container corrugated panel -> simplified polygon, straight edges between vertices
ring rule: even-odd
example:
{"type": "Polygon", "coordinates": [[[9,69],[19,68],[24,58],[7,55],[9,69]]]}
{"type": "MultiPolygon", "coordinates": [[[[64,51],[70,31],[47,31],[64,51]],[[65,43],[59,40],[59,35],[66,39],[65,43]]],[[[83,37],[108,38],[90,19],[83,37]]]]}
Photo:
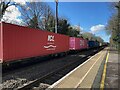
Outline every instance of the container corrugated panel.
{"type": "Polygon", "coordinates": [[[69,40],[69,49],[71,50],[75,50],[75,37],[70,37],[69,40]]]}
{"type": "Polygon", "coordinates": [[[98,47],[99,46],[99,42],[97,41],[95,41],[95,47],[98,47]]]}
{"type": "Polygon", "coordinates": [[[87,49],[88,47],[88,41],[86,39],[80,38],[81,42],[80,41],[81,49],[87,49]]]}
{"type": "Polygon", "coordinates": [[[86,40],[86,48],[88,48],[88,40],[86,40]]]}
{"type": "Polygon", "coordinates": [[[88,46],[87,40],[86,40],[82,38],[70,37],[70,50],[79,50],[87,48],[88,46]]]}
{"type": "Polygon", "coordinates": [[[82,47],[83,49],[87,49],[88,47],[88,41],[85,39],[83,39],[83,43],[84,42],[82,47]]]}
{"type": "Polygon", "coordinates": [[[2,64],[3,56],[3,50],[2,46],[3,42],[2,35],[2,22],[0,22],[0,61],[2,64]]]}
{"type": "Polygon", "coordinates": [[[93,41],[88,41],[88,44],[89,48],[95,47],[95,42],[93,41]]]}
{"type": "Polygon", "coordinates": [[[80,49],[84,49],[85,47],[85,40],[82,38],[80,38],[80,49]]]}
{"type": "Polygon", "coordinates": [[[80,48],[80,38],[72,37],[70,37],[70,43],[69,41],[70,46],[70,50],[79,50],[80,48]]]}
{"type": "Polygon", "coordinates": [[[23,27],[15,25],[4,23],[3,24],[3,37],[4,41],[3,46],[4,46],[3,50],[4,48],[3,56],[4,54],[3,60],[4,58],[4,62],[6,62],[19,59],[27,58],[31,57],[42,56],[52,54],[68,51],[69,49],[69,37],[64,35],[52,33],[53,32],[44,31],[36,29],[32,29],[25,27],[23,27]]]}

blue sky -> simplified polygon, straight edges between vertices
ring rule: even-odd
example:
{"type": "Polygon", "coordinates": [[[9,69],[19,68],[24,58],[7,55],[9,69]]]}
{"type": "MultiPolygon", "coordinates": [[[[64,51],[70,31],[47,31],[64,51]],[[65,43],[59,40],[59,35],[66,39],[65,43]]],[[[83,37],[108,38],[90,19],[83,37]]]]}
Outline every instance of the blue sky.
{"type": "MultiPolygon", "coordinates": [[[[83,28],[83,32],[91,32],[95,34],[97,36],[99,36],[103,38],[103,40],[108,42],[110,36],[107,35],[104,29],[106,28],[104,28],[111,15],[110,7],[110,3],[106,2],[108,3],[102,2],[59,2],[58,10],[59,16],[60,17],[64,17],[68,19],[71,25],[79,25],[83,28]]],[[[54,11],[55,9],[55,3],[53,2],[48,2],[48,3],[51,7],[54,11]]]]}
{"type": "MultiPolygon", "coordinates": [[[[82,30],[82,32],[90,32],[96,35],[96,36],[100,36],[104,41],[108,42],[110,36],[107,35],[105,31],[105,27],[112,13],[111,9],[110,8],[110,2],[105,2],[107,3],[103,2],[59,2],[58,11],[59,18],[60,17],[67,18],[69,22],[72,26],[80,25],[80,26],[82,30]]],[[[20,18],[21,16],[21,12],[20,14],[19,8],[18,8],[14,6],[10,6],[7,10],[12,12],[5,12],[4,19],[5,21],[5,19],[9,19],[9,21],[16,22],[22,22],[22,19],[20,18]]],[[[55,11],[55,4],[54,0],[52,1],[54,2],[46,2],[49,4],[53,11],[55,11]]],[[[26,5],[26,2],[24,2],[28,0],[25,0],[21,2],[18,2],[23,5],[26,5]]],[[[16,2],[20,0],[15,0],[16,2]]]]}

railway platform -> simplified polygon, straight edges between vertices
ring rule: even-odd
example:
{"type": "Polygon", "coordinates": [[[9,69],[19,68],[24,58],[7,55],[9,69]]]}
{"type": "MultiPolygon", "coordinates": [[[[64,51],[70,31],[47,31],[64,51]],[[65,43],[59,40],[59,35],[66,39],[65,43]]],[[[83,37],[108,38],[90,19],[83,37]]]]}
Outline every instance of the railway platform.
{"type": "Polygon", "coordinates": [[[86,89],[95,88],[102,88],[100,89],[109,88],[118,88],[118,75],[119,77],[118,72],[118,55],[117,51],[112,49],[108,47],[104,49],[98,53],[91,57],[86,61],[82,64],[73,70],[65,76],[53,84],[48,88],[48,90],[51,89],[61,88],[61,89],[66,88],[77,89],[75,90],[82,88],[88,88],[86,89]]]}
{"type": "Polygon", "coordinates": [[[104,73],[106,72],[106,74],[105,78],[104,83],[101,83],[105,85],[102,87],[107,88],[118,89],[119,87],[119,90],[120,90],[120,74],[119,76],[120,72],[120,66],[119,68],[120,62],[120,60],[119,62],[120,56],[119,58],[120,54],[119,56],[118,51],[113,48],[112,47],[109,51],[108,56],[108,61],[106,61],[107,63],[106,64],[107,68],[106,66],[106,71],[104,73]]]}

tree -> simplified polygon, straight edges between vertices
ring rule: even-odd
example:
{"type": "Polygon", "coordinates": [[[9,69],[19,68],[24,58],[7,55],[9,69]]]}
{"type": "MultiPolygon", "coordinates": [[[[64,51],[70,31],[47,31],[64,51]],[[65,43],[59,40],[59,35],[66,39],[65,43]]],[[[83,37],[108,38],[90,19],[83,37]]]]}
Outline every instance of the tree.
{"type": "Polygon", "coordinates": [[[18,6],[24,6],[26,4],[25,0],[21,1],[17,0],[1,0],[0,3],[0,20],[5,22],[14,24],[23,25],[22,20],[20,18],[21,14],[19,10],[20,7],[18,6]]]}
{"type": "Polygon", "coordinates": [[[117,30],[118,26],[118,22],[117,15],[115,14],[113,15],[112,15],[108,22],[107,26],[106,27],[107,33],[110,34],[115,33],[113,32],[118,32],[118,28],[117,30]]]}
{"type": "Polygon", "coordinates": [[[38,20],[36,15],[34,15],[34,16],[29,22],[29,26],[27,27],[34,28],[39,28],[38,24],[38,20]]]}
{"type": "Polygon", "coordinates": [[[96,42],[97,41],[101,43],[105,42],[104,41],[101,37],[97,36],[96,38],[96,42]]]}
{"type": "Polygon", "coordinates": [[[75,28],[71,26],[69,26],[67,35],[68,35],[72,37],[79,37],[78,34],[79,36],[79,31],[75,28]]]}
{"type": "Polygon", "coordinates": [[[84,34],[83,32],[82,37],[89,40],[97,41],[103,43],[105,41],[101,38],[102,37],[96,36],[94,34],[87,32],[85,33],[84,34]]]}
{"type": "Polygon", "coordinates": [[[44,29],[45,30],[49,30],[50,32],[51,27],[50,22],[54,20],[53,16],[51,15],[53,14],[51,9],[47,3],[43,2],[27,2],[25,6],[21,6],[20,13],[21,11],[22,16],[21,17],[23,21],[28,27],[37,28],[44,29]]]}
{"type": "Polygon", "coordinates": [[[48,22],[46,22],[47,26],[46,24],[46,29],[51,32],[55,32],[55,17],[51,15],[49,18],[48,22]]]}
{"type": "Polygon", "coordinates": [[[58,22],[58,33],[67,35],[68,31],[68,29],[70,25],[66,19],[59,19],[58,22]]]}
{"type": "Polygon", "coordinates": [[[52,31],[53,33],[55,24],[55,18],[53,14],[52,10],[48,4],[45,4],[44,9],[44,14],[43,15],[45,20],[44,21],[45,29],[49,31],[52,31]]]}
{"type": "Polygon", "coordinates": [[[14,5],[15,6],[19,5],[19,3],[14,2],[10,0],[2,0],[0,3],[0,21],[7,10],[7,8],[14,5]]]}
{"type": "Polygon", "coordinates": [[[82,37],[86,39],[91,40],[95,37],[94,36],[92,33],[86,32],[82,34],[82,37]]]}
{"type": "Polygon", "coordinates": [[[114,44],[114,46],[119,45],[120,47],[120,28],[119,30],[120,26],[119,27],[120,17],[119,19],[120,15],[117,15],[120,13],[119,9],[120,11],[119,7],[120,9],[120,2],[119,4],[117,3],[112,3],[112,7],[111,7],[114,12],[113,12],[112,16],[108,21],[108,25],[107,23],[106,29],[108,34],[112,34],[111,35],[110,41],[113,47],[114,44]],[[113,8],[117,7],[118,8],[118,12],[113,8]]]}
{"type": "Polygon", "coordinates": [[[44,11],[43,7],[44,9],[44,4],[41,2],[27,2],[25,6],[21,6],[20,10],[21,14],[21,17],[24,23],[25,24],[29,27],[33,26],[32,27],[32,28],[36,28],[36,24],[37,26],[37,28],[43,28],[42,25],[41,17],[42,17],[44,11]]]}

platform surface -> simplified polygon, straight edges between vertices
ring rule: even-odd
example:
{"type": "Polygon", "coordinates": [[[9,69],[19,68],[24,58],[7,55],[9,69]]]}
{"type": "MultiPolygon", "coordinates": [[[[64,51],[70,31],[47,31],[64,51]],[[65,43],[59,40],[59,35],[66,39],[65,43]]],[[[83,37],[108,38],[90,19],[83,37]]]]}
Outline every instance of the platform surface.
{"type": "Polygon", "coordinates": [[[107,65],[106,72],[105,83],[105,87],[103,88],[114,88],[118,89],[119,88],[120,90],[120,83],[118,82],[119,80],[118,76],[119,78],[120,67],[119,69],[120,64],[120,60],[118,64],[118,62],[119,58],[118,60],[118,51],[112,48],[109,50],[109,55],[107,65]]]}
{"type": "Polygon", "coordinates": [[[99,71],[99,69],[101,65],[102,62],[105,61],[105,58],[108,51],[108,47],[106,48],[93,56],[85,62],[76,68],[65,76],[49,87],[50,88],[79,88],[77,89],[82,88],[92,88],[93,86],[93,84],[97,75],[99,71]]]}

